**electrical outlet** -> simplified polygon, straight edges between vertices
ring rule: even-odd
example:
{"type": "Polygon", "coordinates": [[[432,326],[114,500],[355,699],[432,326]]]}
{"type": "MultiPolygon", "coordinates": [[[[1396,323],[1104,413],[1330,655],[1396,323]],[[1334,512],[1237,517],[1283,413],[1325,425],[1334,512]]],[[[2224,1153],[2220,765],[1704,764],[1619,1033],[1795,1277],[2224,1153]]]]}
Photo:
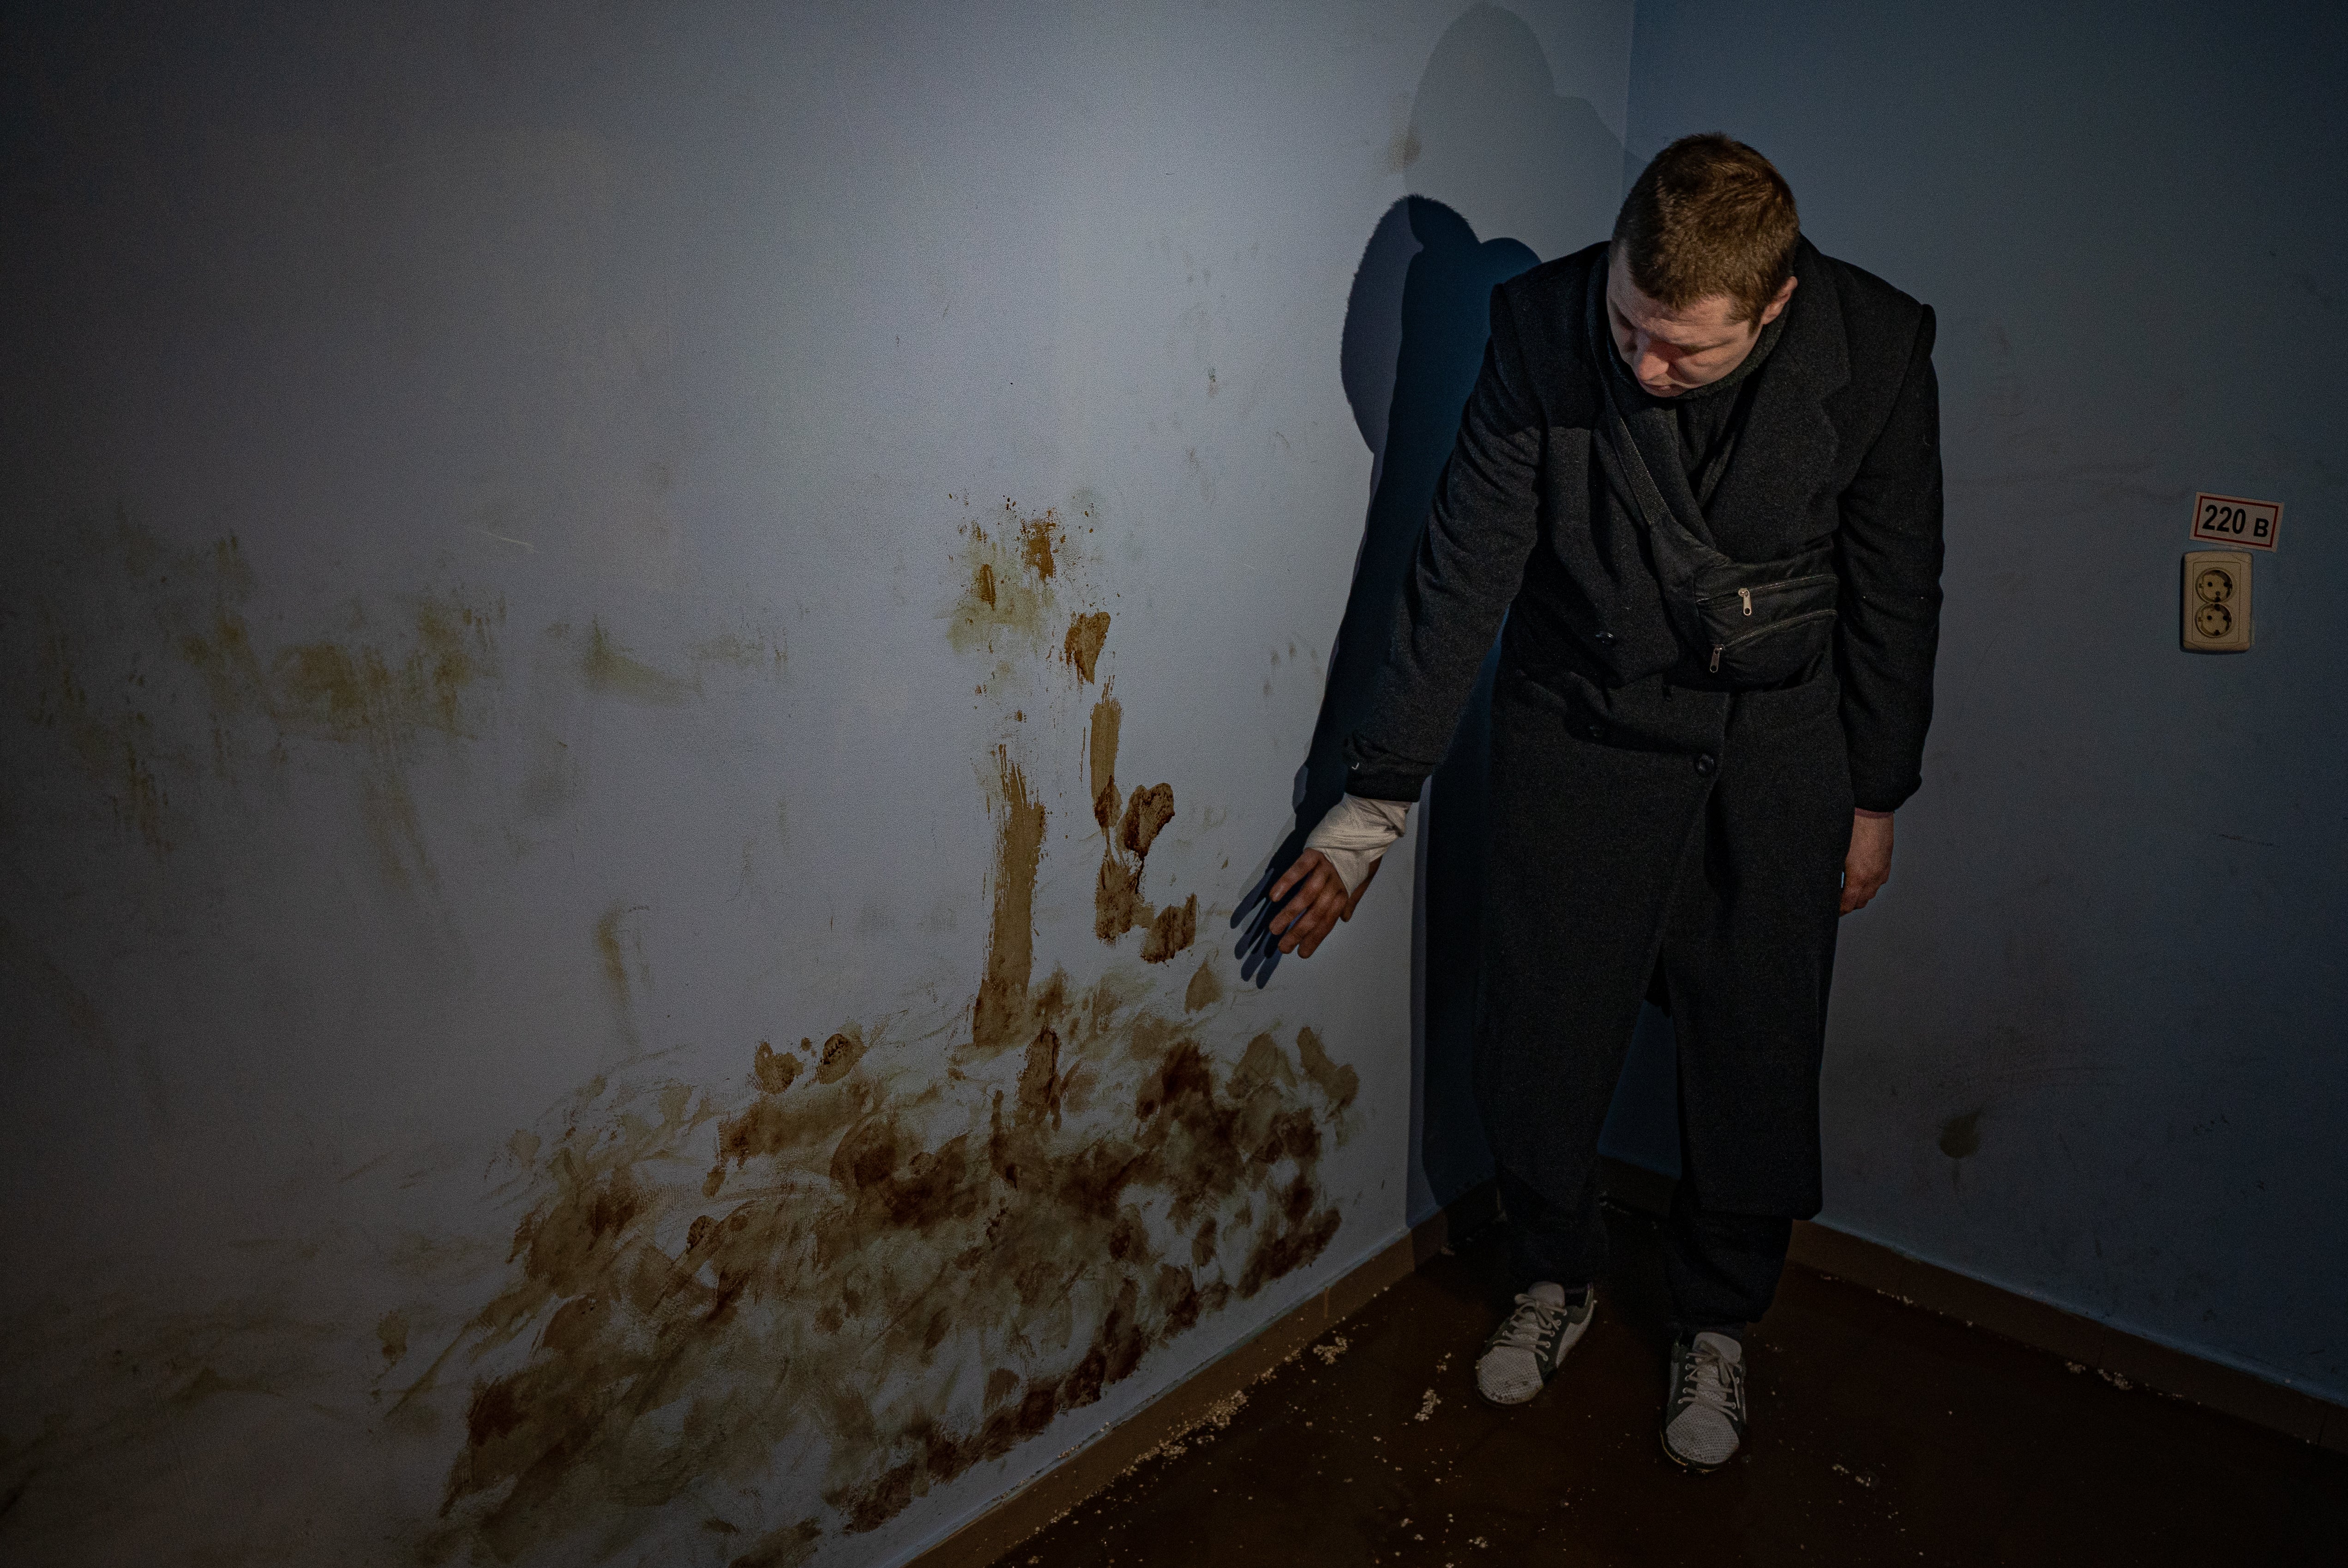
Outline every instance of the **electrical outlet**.
{"type": "Polygon", "coordinates": [[[2183,564],[2182,645],[2188,651],[2223,653],[2248,651],[2251,645],[2251,556],[2243,551],[2195,551],[2185,552],[2183,564]]]}

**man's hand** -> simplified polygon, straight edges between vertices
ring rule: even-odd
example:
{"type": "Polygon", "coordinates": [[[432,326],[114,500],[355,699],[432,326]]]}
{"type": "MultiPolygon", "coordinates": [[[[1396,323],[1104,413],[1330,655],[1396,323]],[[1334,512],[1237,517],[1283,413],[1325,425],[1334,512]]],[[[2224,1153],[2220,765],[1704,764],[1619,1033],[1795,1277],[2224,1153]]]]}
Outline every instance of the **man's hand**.
{"type": "Polygon", "coordinates": [[[1887,883],[1890,872],[1893,844],[1893,820],[1890,815],[1873,816],[1855,811],[1846,857],[1839,913],[1846,915],[1865,906],[1887,883]]]}
{"type": "Polygon", "coordinates": [[[1349,898],[1339,875],[1319,850],[1306,849],[1269,891],[1269,901],[1278,906],[1271,928],[1281,951],[1309,958],[1339,921],[1349,921],[1384,861],[1375,861],[1349,898]]]}

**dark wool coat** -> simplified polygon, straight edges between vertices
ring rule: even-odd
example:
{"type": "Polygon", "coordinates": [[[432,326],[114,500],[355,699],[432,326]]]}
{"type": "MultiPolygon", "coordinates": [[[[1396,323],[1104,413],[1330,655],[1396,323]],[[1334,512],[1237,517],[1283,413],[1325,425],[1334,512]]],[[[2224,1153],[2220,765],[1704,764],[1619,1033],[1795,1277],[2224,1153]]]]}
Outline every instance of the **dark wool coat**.
{"type": "Polygon", "coordinates": [[[1493,707],[1493,820],[1477,1036],[1478,1095],[1499,1163],[1560,1204],[1584,1192],[1596,1141],[1642,998],[1659,965],[1669,987],[1679,1045],[1684,1174],[1707,1209],[1807,1217],[1819,1208],[1817,1088],[1844,854],[1854,805],[1888,812],[1918,788],[1939,622],[1941,497],[1931,312],[1898,290],[1800,242],[1783,336],[1752,380],[1734,459],[1702,516],[1719,551],[1755,564],[1830,545],[1841,583],[1829,655],[1778,690],[1724,690],[1668,621],[1641,524],[1592,461],[1592,429],[1604,407],[1583,311],[1605,244],[1535,269],[1493,291],[1490,344],[1402,596],[1371,717],[1348,741],[1351,793],[1410,799],[1446,751],[1478,665],[1507,616],[1493,707]]]}

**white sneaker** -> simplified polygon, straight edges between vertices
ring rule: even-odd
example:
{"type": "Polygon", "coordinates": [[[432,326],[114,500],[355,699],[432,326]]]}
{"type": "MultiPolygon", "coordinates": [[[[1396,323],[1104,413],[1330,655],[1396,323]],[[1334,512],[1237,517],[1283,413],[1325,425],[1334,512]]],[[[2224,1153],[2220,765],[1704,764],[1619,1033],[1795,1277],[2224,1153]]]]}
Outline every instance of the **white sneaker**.
{"type": "Polygon", "coordinates": [[[1661,1436],[1665,1453],[1683,1465],[1697,1470],[1711,1470],[1727,1462],[1739,1447],[1747,1418],[1741,1342],[1725,1335],[1704,1331],[1673,1346],[1669,1387],[1661,1436]]]}
{"type": "Polygon", "coordinates": [[[1517,1405],[1532,1399],[1554,1374],[1561,1358],[1588,1329],[1594,1305],[1594,1288],[1585,1287],[1577,1300],[1569,1301],[1561,1285],[1543,1281],[1515,1298],[1515,1309],[1488,1339],[1476,1367],[1478,1391],[1491,1403],[1517,1405]]]}

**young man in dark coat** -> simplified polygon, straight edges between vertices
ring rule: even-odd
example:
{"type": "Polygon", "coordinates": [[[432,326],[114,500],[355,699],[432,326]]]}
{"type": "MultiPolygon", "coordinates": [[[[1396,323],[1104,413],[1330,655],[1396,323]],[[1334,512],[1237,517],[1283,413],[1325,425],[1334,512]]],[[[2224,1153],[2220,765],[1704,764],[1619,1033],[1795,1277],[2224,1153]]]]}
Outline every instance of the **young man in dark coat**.
{"type": "Polygon", "coordinates": [[[1596,1206],[1596,1143],[1643,996],[1663,986],[1677,1036],[1684,1170],[1663,1239],[1676,1329],[1662,1441],[1675,1460],[1703,1470],[1725,1462],[1746,1430],[1743,1330],[1770,1305],[1795,1220],[1821,1207],[1818,1087],[1837,921],[1871,899],[1890,875],[1893,811],[1918,789],[1938,629],[1942,503],[1931,310],[1802,239],[1791,191],[1766,159],[1722,135],[1675,141],[1650,164],[1624,202],[1612,241],[1540,267],[1493,291],[1490,343],[1402,595],[1371,718],[1347,742],[1348,793],[1272,891],[1271,938],[1306,956],[1354,906],[1448,742],[1496,631],[1503,651],[1492,703],[1492,830],[1476,1041],[1475,1082],[1509,1221],[1518,1305],[1478,1360],[1479,1387],[1503,1404],[1532,1398],[1587,1326],[1605,1237],[1596,1206]]]}

